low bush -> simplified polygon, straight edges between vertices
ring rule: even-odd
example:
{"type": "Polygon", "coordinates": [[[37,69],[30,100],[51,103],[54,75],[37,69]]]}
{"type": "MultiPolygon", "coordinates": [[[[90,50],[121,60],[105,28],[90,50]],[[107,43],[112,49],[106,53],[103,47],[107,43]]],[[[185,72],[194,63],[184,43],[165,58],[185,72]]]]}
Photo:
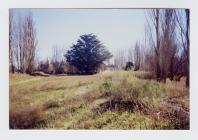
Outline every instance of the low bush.
{"type": "Polygon", "coordinates": [[[9,117],[9,124],[11,129],[32,129],[37,127],[38,125],[43,124],[45,123],[45,119],[42,117],[44,113],[45,110],[52,108],[59,107],[59,104],[57,102],[50,100],[45,103],[41,105],[39,105],[35,107],[27,107],[16,111],[14,110],[10,110],[9,117]]]}
{"type": "Polygon", "coordinates": [[[148,106],[143,102],[140,100],[130,100],[126,101],[120,100],[116,100],[112,99],[112,100],[105,102],[99,105],[99,107],[94,109],[94,111],[98,113],[99,114],[101,114],[106,111],[130,111],[128,112],[140,111],[144,113],[145,114],[147,114],[149,110],[148,106]]]}
{"type": "Polygon", "coordinates": [[[42,116],[43,108],[42,106],[37,106],[39,107],[31,108],[33,107],[28,107],[24,109],[18,110],[17,111],[11,110],[9,116],[9,125],[11,129],[31,129],[35,127],[36,127],[37,124],[42,123],[41,116],[42,116]]]}

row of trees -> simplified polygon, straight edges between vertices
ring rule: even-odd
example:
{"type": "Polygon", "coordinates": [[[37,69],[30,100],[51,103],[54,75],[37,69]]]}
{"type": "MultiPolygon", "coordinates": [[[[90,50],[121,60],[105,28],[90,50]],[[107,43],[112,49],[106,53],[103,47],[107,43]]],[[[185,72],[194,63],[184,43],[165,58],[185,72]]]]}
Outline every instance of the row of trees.
{"type": "Polygon", "coordinates": [[[66,63],[64,58],[63,55],[63,49],[60,49],[60,47],[56,46],[53,47],[52,54],[52,58],[45,61],[41,61],[39,62],[36,60],[37,46],[36,29],[32,14],[30,13],[24,16],[19,15],[18,17],[14,14],[12,10],[10,10],[9,19],[9,62],[10,72],[15,73],[15,72],[22,73],[26,73],[31,74],[35,71],[39,70],[49,74],[60,74],[68,72],[76,72],[75,68],[66,63]]]}
{"type": "Polygon", "coordinates": [[[151,10],[147,10],[146,16],[147,22],[145,26],[145,38],[143,42],[136,42],[133,46],[129,48],[128,53],[122,50],[118,51],[118,52],[114,57],[114,64],[120,69],[124,69],[125,65],[129,66],[129,62],[132,62],[134,65],[134,70],[139,70],[139,69],[153,72],[157,80],[157,81],[161,81],[165,82],[168,77],[172,80],[179,80],[182,76],[186,76],[186,85],[189,86],[189,48],[190,44],[189,37],[190,23],[189,14],[189,9],[153,9],[151,10]],[[126,56],[127,56],[128,54],[128,60],[126,56]]]}
{"type": "Polygon", "coordinates": [[[63,55],[62,51],[63,52],[64,52],[60,47],[56,46],[53,48],[53,52],[51,60],[48,59],[45,61],[40,62],[38,66],[38,70],[50,74],[65,74],[63,73],[72,74],[91,74],[96,73],[100,70],[97,69],[104,65],[100,65],[105,61],[112,57],[112,56],[108,50],[105,47],[98,39],[96,35],[90,34],[86,34],[81,36],[80,37],[77,41],[77,43],[72,45],[70,49],[63,55]],[[64,56],[65,58],[62,57],[64,56]]]}
{"type": "Polygon", "coordinates": [[[38,64],[37,70],[40,71],[44,72],[48,74],[73,74],[78,73],[78,72],[77,68],[71,65],[66,61],[65,62],[64,55],[64,49],[59,46],[55,45],[52,49],[52,57],[47,59],[44,61],[40,61],[38,64]]]}
{"type": "Polygon", "coordinates": [[[26,73],[32,73],[35,68],[36,60],[37,39],[36,36],[36,30],[33,19],[32,15],[30,12],[27,16],[23,17],[15,17],[12,11],[10,11],[9,20],[9,61],[10,71],[13,73],[17,71],[17,72],[26,73]],[[18,20],[15,19],[18,18],[18,20]]]}
{"type": "Polygon", "coordinates": [[[136,71],[140,69],[142,69],[142,68],[141,64],[142,65],[144,64],[144,60],[143,47],[139,42],[136,42],[135,45],[130,47],[127,51],[121,50],[118,51],[116,55],[115,53],[114,60],[114,64],[119,70],[126,69],[127,69],[129,65],[136,71]]]}
{"type": "MultiPolygon", "coordinates": [[[[128,54],[121,50],[114,56],[114,64],[119,69],[127,68],[133,66],[135,70],[146,70],[154,73],[157,81],[163,81],[165,82],[168,77],[172,80],[179,79],[183,76],[187,76],[186,85],[189,86],[189,48],[190,44],[189,37],[190,23],[189,14],[190,14],[188,9],[151,9],[146,14],[147,23],[145,27],[145,37],[144,42],[137,42],[128,50],[128,54]],[[128,55],[128,59],[126,59],[126,55],[128,55]]],[[[54,73],[56,74],[68,72],[68,70],[75,71],[82,74],[89,74],[96,73],[103,62],[111,58],[113,56],[100,41],[96,35],[91,34],[87,34],[80,36],[76,43],[72,45],[68,51],[64,54],[65,60],[63,57],[62,50],[58,49],[58,47],[54,47],[52,59],[45,62],[40,62],[37,68],[36,63],[36,45],[37,47],[36,30],[31,13],[24,17],[18,17],[18,20],[13,20],[15,19],[11,10],[9,20],[9,48],[10,70],[13,72],[31,73],[35,70],[41,70],[50,73],[54,73]]]]}
{"type": "Polygon", "coordinates": [[[35,71],[42,71],[46,73],[53,74],[73,73],[88,74],[92,74],[98,72],[98,69],[105,60],[109,59],[112,55],[100,41],[96,35],[91,34],[87,34],[80,36],[76,44],[71,45],[71,49],[64,53],[63,52],[65,51],[58,46],[54,46],[52,52],[53,53],[51,59],[48,59],[45,61],[36,62],[37,43],[36,34],[36,30],[32,14],[30,13],[23,17],[18,17],[14,16],[13,12],[10,10],[9,21],[9,52],[10,72],[14,73],[16,72],[32,74],[35,71]]]}
{"type": "Polygon", "coordinates": [[[53,54],[51,60],[47,59],[46,61],[36,62],[37,42],[35,25],[32,14],[30,13],[23,17],[20,16],[16,17],[11,9],[10,11],[9,20],[9,60],[10,72],[14,73],[16,72],[32,74],[33,72],[37,70],[52,74],[73,73],[90,74],[98,72],[98,67],[106,60],[113,56],[110,53],[97,37],[96,35],[90,34],[86,34],[81,36],[77,41],[77,43],[72,46],[70,50],[68,50],[65,55],[61,52],[63,52],[57,45],[53,49],[53,54]]]}
{"type": "Polygon", "coordinates": [[[156,75],[157,80],[160,81],[165,81],[167,77],[168,78],[172,79],[173,81],[174,77],[181,78],[182,76],[186,76],[186,85],[189,86],[189,45],[190,47],[189,38],[189,10],[187,9],[178,10],[170,9],[154,9],[148,12],[148,14],[149,18],[147,26],[148,30],[147,35],[149,40],[147,45],[150,46],[147,53],[146,52],[146,57],[145,59],[148,63],[150,67],[149,70],[154,71],[156,75]]]}

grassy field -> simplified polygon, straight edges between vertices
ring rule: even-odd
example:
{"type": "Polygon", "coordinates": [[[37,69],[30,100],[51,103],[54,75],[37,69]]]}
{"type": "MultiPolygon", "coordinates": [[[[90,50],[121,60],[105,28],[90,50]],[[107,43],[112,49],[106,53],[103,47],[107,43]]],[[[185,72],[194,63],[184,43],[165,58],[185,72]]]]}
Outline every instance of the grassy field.
{"type": "Polygon", "coordinates": [[[82,76],[53,76],[47,77],[33,76],[18,74],[10,74],[10,103],[10,128],[19,129],[189,129],[189,89],[185,87],[185,81],[183,78],[180,82],[170,81],[168,79],[166,83],[159,83],[153,80],[147,80],[145,72],[133,72],[120,71],[116,72],[105,72],[94,75],[82,76]]]}

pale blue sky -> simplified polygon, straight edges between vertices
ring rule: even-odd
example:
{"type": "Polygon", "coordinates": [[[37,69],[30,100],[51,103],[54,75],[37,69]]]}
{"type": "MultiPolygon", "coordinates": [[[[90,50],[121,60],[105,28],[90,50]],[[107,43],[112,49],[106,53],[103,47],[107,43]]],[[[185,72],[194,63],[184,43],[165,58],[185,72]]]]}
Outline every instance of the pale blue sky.
{"type": "Polygon", "coordinates": [[[92,33],[98,36],[98,37],[112,54],[116,54],[118,50],[122,49],[127,51],[130,46],[134,46],[136,41],[141,41],[144,35],[145,15],[145,10],[141,9],[30,9],[15,9],[13,13],[17,16],[20,12],[21,15],[27,14],[30,10],[32,12],[35,23],[37,31],[38,45],[38,52],[39,60],[44,60],[52,55],[52,48],[55,44],[66,49],[64,50],[68,49],[72,44],[76,42],[80,35],[92,33]]]}

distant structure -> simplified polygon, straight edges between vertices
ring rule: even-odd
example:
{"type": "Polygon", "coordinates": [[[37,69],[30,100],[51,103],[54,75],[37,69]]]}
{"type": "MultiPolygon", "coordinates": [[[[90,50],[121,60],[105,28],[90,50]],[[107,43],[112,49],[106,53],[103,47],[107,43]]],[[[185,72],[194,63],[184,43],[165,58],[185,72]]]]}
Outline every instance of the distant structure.
{"type": "Polygon", "coordinates": [[[110,71],[114,71],[118,70],[118,67],[115,65],[107,65],[107,69],[106,70],[110,71]]]}
{"type": "Polygon", "coordinates": [[[107,69],[107,65],[103,63],[101,63],[98,68],[97,71],[98,72],[102,72],[106,70],[107,69]]]}
{"type": "Polygon", "coordinates": [[[118,67],[115,65],[111,64],[107,65],[103,63],[101,63],[97,70],[97,72],[110,71],[114,71],[118,70],[118,67]]]}

